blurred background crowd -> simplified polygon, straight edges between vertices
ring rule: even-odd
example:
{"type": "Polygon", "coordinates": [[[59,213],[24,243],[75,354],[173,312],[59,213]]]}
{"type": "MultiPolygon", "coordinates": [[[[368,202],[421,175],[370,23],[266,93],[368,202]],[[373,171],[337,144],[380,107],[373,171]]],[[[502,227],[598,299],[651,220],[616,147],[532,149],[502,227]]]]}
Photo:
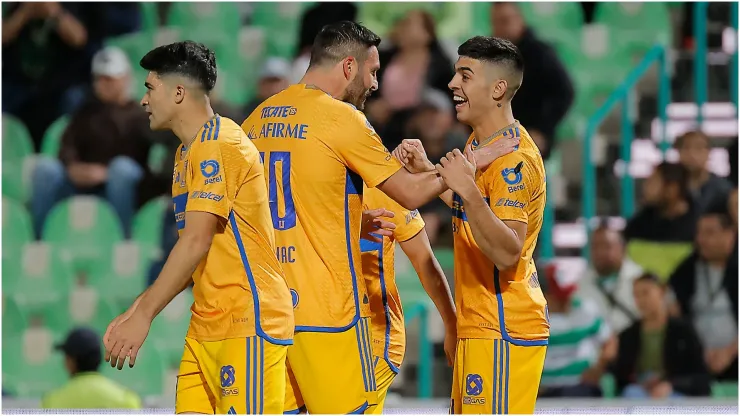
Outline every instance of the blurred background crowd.
{"type": "MultiPolygon", "coordinates": [[[[91,397],[90,389],[119,398],[116,407],[140,407],[140,398],[172,397],[192,296],[185,291],[156,319],[135,371],[112,372],[101,367],[99,334],[156,277],[177,236],[169,199],[174,152],[180,141],[169,132],[150,132],[146,114],[139,106],[145,75],[137,61],[154,46],[185,39],[200,41],[216,51],[219,78],[212,99],[215,111],[240,123],[263,100],[301,78],[308,65],[310,44],[323,25],[340,20],[360,21],[382,37],[379,89],[368,102],[365,113],[390,150],[406,138],[421,138],[432,161],[464,143],[470,130],[456,121],[448,83],[452,77],[457,45],[474,34],[505,37],[519,46],[525,61],[525,79],[513,102],[513,114],[532,135],[546,160],[552,225],[540,235],[539,271],[550,308],[552,331],[540,393],[544,397],[628,397],[737,396],[738,361],[737,130],[737,3],[708,3],[700,31],[703,69],[697,67],[697,6],[692,3],[504,3],[277,3],[3,3],[2,35],[2,243],[2,291],[3,395],[21,399],[43,399],[44,407],[67,407],[70,397],[91,397]],[[666,74],[653,68],[626,88],[624,82],[656,44],[668,51],[666,74]],[[585,134],[589,121],[614,91],[627,90],[626,111],[609,111],[594,134],[585,134]],[[598,185],[594,196],[583,189],[583,163],[593,164],[598,185]],[[626,177],[638,184],[629,196],[635,207],[618,196],[626,177]],[[599,218],[583,218],[584,199],[589,199],[599,218]],[[663,78],[672,99],[661,108],[659,97],[663,78]],[[700,91],[694,88],[700,69],[709,83],[700,91]],[[670,146],[660,153],[664,134],[670,146]],[[592,155],[583,156],[585,139],[592,155]],[[705,110],[696,111],[699,94],[705,110]],[[55,345],[66,359],[53,355],[55,345]]],[[[445,367],[438,322],[431,317],[427,339],[410,339],[406,363],[392,390],[400,395],[448,396],[451,370],[445,367]],[[429,340],[434,348],[429,356],[415,352],[429,340]],[[418,375],[431,373],[432,384],[418,375]]],[[[420,210],[440,261],[452,280],[450,211],[440,200],[420,210]]],[[[412,269],[399,260],[397,275],[405,304],[429,305],[412,269]]],[[[409,338],[425,333],[418,329],[409,331],[409,338]]]]}

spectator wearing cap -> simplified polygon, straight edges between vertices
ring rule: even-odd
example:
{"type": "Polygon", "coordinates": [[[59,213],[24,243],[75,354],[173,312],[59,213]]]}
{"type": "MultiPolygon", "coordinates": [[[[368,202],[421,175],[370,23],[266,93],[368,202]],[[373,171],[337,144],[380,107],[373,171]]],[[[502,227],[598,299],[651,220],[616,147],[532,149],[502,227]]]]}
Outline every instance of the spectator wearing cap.
{"type": "Polygon", "coordinates": [[[527,126],[527,130],[538,146],[543,157],[547,159],[553,147],[557,127],[566,115],[574,100],[574,88],[567,72],[554,51],[548,45],[537,38],[533,30],[527,27],[517,4],[512,2],[494,2],[491,9],[491,22],[495,36],[509,40],[517,46],[523,58],[525,68],[523,81],[512,102],[512,110],[522,125],[527,126]]]}
{"type": "Polygon", "coordinates": [[[699,219],[696,238],[696,249],[691,256],[681,263],[671,276],[669,282],[681,314],[684,318],[693,323],[696,331],[699,335],[705,351],[705,357],[708,367],[714,376],[719,380],[738,381],[738,258],[736,242],[736,229],[730,217],[721,204],[703,214],[699,219]]]}
{"type": "Polygon", "coordinates": [[[290,64],[284,59],[276,57],[271,57],[266,60],[261,70],[259,78],[256,97],[246,106],[246,114],[250,114],[264,101],[268,98],[289,86],[290,64]]]}
{"type": "Polygon", "coordinates": [[[622,396],[635,399],[644,398],[664,399],[669,397],[692,396],[706,396],[710,394],[710,378],[704,361],[698,358],[703,356],[702,346],[692,324],[669,316],[664,287],[656,275],[647,273],[635,280],[633,287],[635,300],[641,315],[640,321],[635,323],[620,334],[618,352],[614,367],[614,373],[618,390],[622,396]]]}
{"type": "Polygon", "coordinates": [[[601,397],[600,380],[616,353],[616,340],[601,310],[593,299],[575,296],[576,284],[565,282],[555,263],[551,263],[540,269],[544,278],[540,278],[540,283],[548,305],[550,332],[547,355],[540,385],[540,397],[601,397]]]}
{"type": "Polygon", "coordinates": [[[33,175],[33,189],[31,208],[37,234],[41,235],[46,216],[58,201],[77,194],[91,194],[105,197],[119,215],[125,235],[129,235],[131,222],[139,201],[138,186],[148,173],[147,160],[154,134],[150,131],[147,115],[136,102],[130,98],[131,68],[127,56],[120,48],[108,47],[98,52],[93,58],[92,71],[94,76],[92,97],[72,115],[69,123],[62,136],[58,159],[41,159],[37,165],[33,175]]]}
{"type": "Polygon", "coordinates": [[[618,333],[630,326],[640,316],[634,301],[633,290],[633,281],[643,274],[643,269],[626,255],[625,241],[619,231],[610,228],[607,224],[603,223],[593,231],[591,239],[591,255],[590,264],[578,280],[578,288],[577,297],[583,299],[593,299],[612,329],[618,333]]]}
{"type": "Polygon", "coordinates": [[[680,164],[685,167],[688,173],[688,188],[698,211],[703,212],[708,208],[726,200],[731,188],[730,182],[710,172],[707,167],[711,145],[709,138],[703,133],[699,131],[690,131],[678,137],[674,145],[678,151],[680,164]]]}
{"type": "Polygon", "coordinates": [[[629,257],[647,271],[654,273],[665,281],[673,271],[692,251],[697,219],[697,213],[688,186],[688,172],[681,164],[664,162],[657,166],[649,178],[644,181],[642,189],[644,207],[628,222],[624,232],[629,257]]]}
{"type": "Polygon", "coordinates": [[[141,400],[135,393],[121,386],[97,372],[102,360],[101,341],[97,333],[87,328],[76,328],[70,332],[64,342],[55,348],[64,354],[65,366],[71,378],[69,382],[64,386],[47,394],[42,400],[41,407],[47,409],[141,409],[141,400]]]}

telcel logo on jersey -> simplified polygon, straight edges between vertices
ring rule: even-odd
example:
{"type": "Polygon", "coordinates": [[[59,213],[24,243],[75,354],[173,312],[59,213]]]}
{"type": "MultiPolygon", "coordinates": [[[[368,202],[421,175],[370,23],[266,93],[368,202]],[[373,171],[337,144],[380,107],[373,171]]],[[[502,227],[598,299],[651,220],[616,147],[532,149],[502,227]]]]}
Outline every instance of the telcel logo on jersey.
{"type": "Polygon", "coordinates": [[[190,199],[206,199],[211,200],[217,202],[221,201],[224,195],[220,195],[210,192],[195,191],[191,194],[190,199]]]}
{"type": "Polygon", "coordinates": [[[234,396],[239,394],[239,389],[235,387],[232,387],[235,382],[235,371],[233,366],[229,365],[226,365],[220,368],[220,382],[222,390],[221,394],[223,398],[224,397],[229,396],[234,396]]]}
{"type": "Polygon", "coordinates": [[[483,391],[483,381],[481,376],[477,374],[468,374],[466,377],[466,396],[462,398],[463,404],[472,405],[484,405],[486,401],[485,397],[478,397],[483,391]]]}
{"type": "Polygon", "coordinates": [[[507,198],[501,198],[497,201],[496,206],[500,206],[517,208],[522,209],[525,207],[525,204],[519,201],[513,200],[511,200],[507,198]]]}

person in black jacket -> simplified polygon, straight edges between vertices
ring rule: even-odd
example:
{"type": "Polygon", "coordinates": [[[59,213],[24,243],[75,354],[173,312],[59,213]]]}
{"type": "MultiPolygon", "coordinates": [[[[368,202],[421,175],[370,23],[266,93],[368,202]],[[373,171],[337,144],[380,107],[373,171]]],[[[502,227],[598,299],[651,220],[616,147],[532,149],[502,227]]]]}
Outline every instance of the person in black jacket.
{"type": "Polygon", "coordinates": [[[718,380],[738,380],[738,263],[736,237],[736,229],[732,220],[722,204],[715,207],[701,216],[697,226],[696,251],[679,265],[670,278],[669,283],[674,295],[680,314],[688,321],[692,322],[702,341],[708,368],[718,380]]]}
{"type": "Polygon", "coordinates": [[[494,2],[491,13],[494,36],[504,38],[513,42],[521,52],[525,63],[524,79],[512,102],[512,110],[522,125],[526,125],[528,131],[537,144],[544,159],[548,158],[553,146],[557,126],[566,115],[573,102],[575,93],[571,79],[555,52],[550,46],[538,39],[533,31],[527,27],[516,4],[511,2],[494,2]]]}
{"type": "Polygon", "coordinates": [[[641,320],[622,332],[619,337],[619,346],[614,371],[618,390],[624,397],[635,398],[661,398],[685,396],[705,396],[710,394],[710,377],[703,360],[696,358],[702,356],[702,347],[692,325],[670,317],[665,302],[665,291],[657,276],[650,274],[644,274],[634,282],[634,294],[637,305],[642,315],[641,320]]]}

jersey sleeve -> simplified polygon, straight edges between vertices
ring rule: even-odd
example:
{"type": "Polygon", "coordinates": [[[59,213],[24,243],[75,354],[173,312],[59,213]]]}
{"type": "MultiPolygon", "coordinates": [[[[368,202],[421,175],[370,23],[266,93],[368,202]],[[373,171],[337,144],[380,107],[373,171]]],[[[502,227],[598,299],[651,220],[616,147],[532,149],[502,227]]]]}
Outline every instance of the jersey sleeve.
{"type": "Polygon", "coordinates": [[[233,203],[243,175],[254,161],[245,159],[237,147],[228,144],[221,140],[215,140],[201,143],[191,149],[190,162],[190,181],[188,185],[189,195],[186,211],[197,211],[208,212],[223,218],[227,219],[233,207],[233,203]]]}
{"type": "Polygon", "coordinates": [[[490,206],[494,214],[503,221],[517,221],[525,223],[529,223],[528,212],[532,197],[536,191],[544,180],[534,167],[530,166],[530,162],[520,154],[515,152],[503,157],[501,161],[492,166],[488,183],[490,199],[490,206]]]}
{"type": "Polygon", "coordinates": [[[372,197],[369,198],[368,205],[369,209],[384,208],[394,213],[394,217],[388,220],[397,226],[393,231],[395,240],[401,242],[409,240],[419,233],[425,226],[423,219],[417,210],[410,211],[406,209],[378,189],[372,189],[368,191],[372,197]]]}
{"type": "Polygon", "coordinates": [[[400,162],[395,159],[384,145],[372,126],[360,112],[354,110],[347,115],[332,135],[334,141],[332,147],[346,166],[361,177],[368,187],[374,188],[398,171],[401,167],[400,162]]]}

